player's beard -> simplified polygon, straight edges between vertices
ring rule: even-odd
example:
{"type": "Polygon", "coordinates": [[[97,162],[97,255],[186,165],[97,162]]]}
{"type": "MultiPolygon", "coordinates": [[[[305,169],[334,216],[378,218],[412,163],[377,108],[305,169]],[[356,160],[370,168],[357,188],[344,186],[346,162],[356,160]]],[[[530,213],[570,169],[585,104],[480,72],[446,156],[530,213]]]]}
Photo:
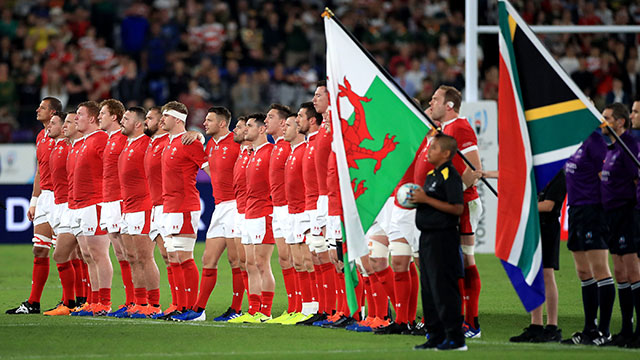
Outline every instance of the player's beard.
{"type": "Polygon", "coordinates": [[[144,134],[150,137],[154,136],[155,134],[158,130],[158,128],[157,128],[153,130],[151,129],[147,126],[145,126],[144,130],[144,134]]]}

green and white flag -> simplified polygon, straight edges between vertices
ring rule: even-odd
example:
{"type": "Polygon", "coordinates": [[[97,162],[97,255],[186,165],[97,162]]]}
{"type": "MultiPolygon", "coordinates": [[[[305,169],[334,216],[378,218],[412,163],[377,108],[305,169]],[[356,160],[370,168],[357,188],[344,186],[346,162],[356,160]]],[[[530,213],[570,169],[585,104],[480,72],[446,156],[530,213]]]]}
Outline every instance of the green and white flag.
{"type": "Polygon", "coordinates": [[[333,133],[333,148],[336,154],[342,201],[348,259],[354,260],[369,253],[364,233],[372,224],[378,214],[411,163],[422,141],[430,128],[425,115],[371,56],[335,18],[325,12],[324,20],[327,45],[327,88],[330,94],[331,114],[333,133]]]}

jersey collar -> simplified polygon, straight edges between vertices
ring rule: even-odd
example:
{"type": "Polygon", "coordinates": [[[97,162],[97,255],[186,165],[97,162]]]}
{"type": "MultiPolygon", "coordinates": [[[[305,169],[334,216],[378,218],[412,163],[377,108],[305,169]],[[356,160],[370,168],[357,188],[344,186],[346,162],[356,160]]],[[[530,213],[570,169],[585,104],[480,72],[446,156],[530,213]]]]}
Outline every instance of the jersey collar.
{"type": "Polygon", "coordinates": [[[291,147],[291,152],[293,153],[294,150],[300,146],[304,144],[306,144],[306,142],[305,141],[301,141],[301,142],[291,147]]]}
{"type": "Polygon", "coordinates": [[[108,133],[108,137],[111,138],[111,136],[115,135],[117,133],[121,131],[119,130],[115,130],[112,132],[108,133]]]}
{"type": "Polygon", "coordinates": [[[146,135],[144,133],[142,134],[137,137],[133,139],[128,139],[128,145],[129,145],[146,135]]]}
{"type": "Polygon", "coordinates": [[[215,138],[212,138],[214,142],[216,145],[220,143],[222,141],[228,137],[229,137],[230,134],[232,134],[232,132],[230,132],[225,135],[221,137],[216,141],[215,138]]]}
{"type": "Polygon", "coordinates": [[[268,144],[270,143],[268,142],[266,142],[256,148],[254,149],[254,153],[256,153],[262,148],[268,144]]]}
{"type": "Polygon", "coordinates": [[[459,119],[466,119],[463,117],[458,117],[451,120],[447,121],[446,121],[441,124],[441,129],[444,130],[445,126],[446,126],[454,122],[459,119]]]}
{"type": "Polygon", "coordinates": [[[156,140],[157,139],[161,138],[165,136],[166,136],[170,135],[168,133],[164,133],[159,135],[155,135],[152,137],[152,141],[156,140]]]}
{"type": "Polygon", "coordinates": [[[308,135],[306,139],[307,142],[310,141],[308,140],[318,134],[319,131],[318,130],[316,131],[308,134],[308,135]]]}
{"type": "Polygon", "coordinates": [[[173,140],[186,133],[186,131],[184,131],[175,135],[169,135],[169,142],[172,142],[173,140]]]}

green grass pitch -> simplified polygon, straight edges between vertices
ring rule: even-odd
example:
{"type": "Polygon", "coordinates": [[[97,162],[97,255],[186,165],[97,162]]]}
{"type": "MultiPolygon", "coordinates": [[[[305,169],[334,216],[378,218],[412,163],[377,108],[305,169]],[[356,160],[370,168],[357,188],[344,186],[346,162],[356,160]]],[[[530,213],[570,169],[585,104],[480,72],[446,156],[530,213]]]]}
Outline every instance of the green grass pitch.
{"type": "MultiPolygon", "coordinates": [[[[171,358],[289,358],[294,359],[325,358],[409,359],[431,357],[445,358],[558,359],[574,358],[589,359],[615,358],[620,359],[640,359],[640,351],[613,348],[573,347],[556,344],[510,344],[507,339],[528,326],[529,316],[524,310],[497,259],[492,255],[476,255],[483,286],[480,302],[481,339],[468,341],[469,353],[440,353],[411,350],[413,346],[422,342],[424,338],[408,336],[385,336],[309,327],[273,325],[240,325],[215,323],[211,320],[198,323],[177,323],[149,320],[57,317],[49,318],[39,315],[5,315],[4,310],[16,306],[29,295],[32,263],[31,245],[5,245],[0,248],[0,359],[171,358]]],[[[570,254],[563,244],[561,254],[561,270],[556,273],[560,298],[560,324],[565,338],[582,327],[582,308],[579,282],[576,277],[570,254]]],[[[218,282],[207,307],[207,314],[210,320],[227,309],[231,296],[231,276],[229,266],[223,255],[219,268],[218,282]]],[[[51,272],[42,298],[42,309],[51,308],[60,299],[61,291],[55,266],[51,260],[51,272]]],[[[277,283],[273,314],[280,314],[286,307],[282,276],[274,252],[273,267],[277,283]]],[[[115,261],[113,300],[115,305],[125,300],[118,265],[115,261]]],[[[162,307],[169,302],[170,294],[166,280],[161,285],[162,307]]],[[[615,304],[612,331],[617,332],[620,327],[619,307],[615,304]]],[[[204,248],[204,243],[198,243],[195,252],[198,265],[204,248]]],[[[166,270],[161,266],[161,280],[166,278],[166,270]]],[[[162,264],[161,257],[157,256],[158,264],[162,264]]]]}

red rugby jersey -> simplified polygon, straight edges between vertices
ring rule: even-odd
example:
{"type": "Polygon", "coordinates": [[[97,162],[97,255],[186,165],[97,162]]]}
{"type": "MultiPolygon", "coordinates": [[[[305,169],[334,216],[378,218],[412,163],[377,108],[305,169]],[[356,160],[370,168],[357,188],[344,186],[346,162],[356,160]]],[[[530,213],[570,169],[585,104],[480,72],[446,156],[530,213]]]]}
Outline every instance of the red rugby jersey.
{"type": "Polygon", "coordinates": [[[127,142],[127,137],[118,130],[109,134],[107,143],[104,149],[103,162],[103,202],[110,202],[120,200],[122,200],[120,181],[120,178],[118,172],[118,160],[121,153],[127,142]]]}
{"type": "Polygon", "coordinates": [[[326,131],[324,123],[323,123],[319,130],[316,138],[315,153],[315,163],[319,195],[327,195],[329,191],[327,181],[329,158],[331,152],[332,134],[326,131]]]}
{"type": "Polygon", "coordinates": [[[281,137],[277,139],[273,148],[271,155],[269,170],[270,191],[273,204],[273,206],[283,206],[287,205],[287,200],[285,188],[285,164],[291,152],[291,145],[281,137]]]}
{"type": "Polygon", "coordinates": [[[134,139],[128,139],[126,144],[120,155],[118,162],[118,172],[120,180],[121,189],[121,193],[123,200],[122,213],[131,213],[149,210],[152,208],[152,204],[149,192],[149,188],[144,168],[144,162],[145,154],[150,142],[150,138],[143,134],[134,139]]]}
{"type": "Polygon", "coordinates": [[[82,146],[77,156],[74,173],[74,196],[78,209],[103,202],[102,192],[103,170],[103,158],[105,146],[109,136],[103,131],[97,130],[92,133],[86,135],[82,146]]]}
{"type": "Polygon", "coordinates": [[[247,186],[245,217],[248,219],[258,218],[272,214],[273,208],[270,192],[269,175],[270,160],[272,151],[275,145],[267,142],[254,150],[246,166],[246,188],[247,186]]]}
{"type": "Polygon", "coordinates": [[[148,147],[145,152],[144,162],[145,174],[146,175],[153,207],[154,206],[163,205],[162,171],[162,155],[163,151],[167,145],[169,138],[169,134],[166,133],[161,135],[155,136],[150,140],[148,147]]]}
{"type": "Polygon", "coordinates": [[[303,171],[305,191],[305,210],[315,210],[317,207],[317,201],[319,194],[317,177],[315,163],[315,140],[317,135],[317,131],[308,136],[306,150],[304,154],[302,168],[303,166],[303,171]]]}
{"type": "Polygon", "coordinates": [[[415,165],[412,182],[421,186],[424,186],[426,180],[427,174],[435,168],[428,160],[427,155],[429,147],[431,143],[431,138],[423,142],[414,161],[415,165]]]}
{"type": "Polygon", "coordinates": [[[84,141],[84,137],[76,139],[70,146],[68,153],[66,164],[66,168],[68,183],[68,205],[69,209],[77,209],[78,207],[74,192],[74,176],[76,160],[81,148],[82,148],[84,141]]]}
{"type": "Polygon", "coordinates": [[[54,200],[55,204],[62,204],[68,202],[69,186],[68,182],[66,164],[68,155],[69,145],[64,138],[56,139],[54,148],[50,155],[49,166],[53,184],[54,200]]]}
{"type": "Polygon", "coordinates": [[[303,141],[293,147],[287,159],[285,166],[285,190],[288,207],[288,212],[291,214],[301,213],[305,211],[305,192],[303,176],[302,161],[306,148],[306,143],[303,141]]]}
{"type": "Polygon", "coordinates": [[[235,199],[234,184],[233,185],[234,166],[240,151],[240,145],[233,140],[233,133],[230,132],[216,141],[213,137],[209,141],[206,150],[211,177],[212,191],[216,206],[221,202],[235,199]]]}
{"type": "Polygon", "coordinates": [[[329,156],[327,174],[328,202],[328,216],[339,216],[343,215],[339,179],[337,167],[337,161],[335,152],[332,151],[329,156]]]}
{"type": "Polygon", "coordinates": [[[234,186],[234,190],[236,201],[238,213],[245,214],[246,204],[246,194],[247,190],[246,179],[246,167],[248,163],[251,153],[248,147],[241,150],[236,161],[234,165],[233,178],[234,186]]]}
{"type": "Polygon", "coordinates": [[[50,159],[50,155],[55,145],[55,140],[48,137],[48,132],[44,129],[39,132],[36,141],[36,155],[38,163],[38,168],[40,179],[40,190],[53,190],[53,185],[49,163],[50,159]]]}
{"type": "Polygon", "coordinates": [[[182,144],[182,137],[183,133],[170,138],[162,156],[163,209],[164,213],[180,213],[200,210],[200,200],[199,193],[196,187],[196,176],[202,164],[206,161],[206,157],[202,143],[196,141],[188,145],[182,144]]]}
{"type": "MultiPolygon", "coordinates": [[[[478,150],[476,135],[466,118],[458,118],[442,123],[442,132],[455,138],[457,142],[458,148],[463,155],[474,150],[478,150]]],[[[452,162],[457,171],[462,175],[467,166],[466,164],[459,154],[456,154],[452,162]]],[[[478,198],[477,188],[473,186],[468,188],[464,191],[463,196],[465,203],[478,198]]]]}

